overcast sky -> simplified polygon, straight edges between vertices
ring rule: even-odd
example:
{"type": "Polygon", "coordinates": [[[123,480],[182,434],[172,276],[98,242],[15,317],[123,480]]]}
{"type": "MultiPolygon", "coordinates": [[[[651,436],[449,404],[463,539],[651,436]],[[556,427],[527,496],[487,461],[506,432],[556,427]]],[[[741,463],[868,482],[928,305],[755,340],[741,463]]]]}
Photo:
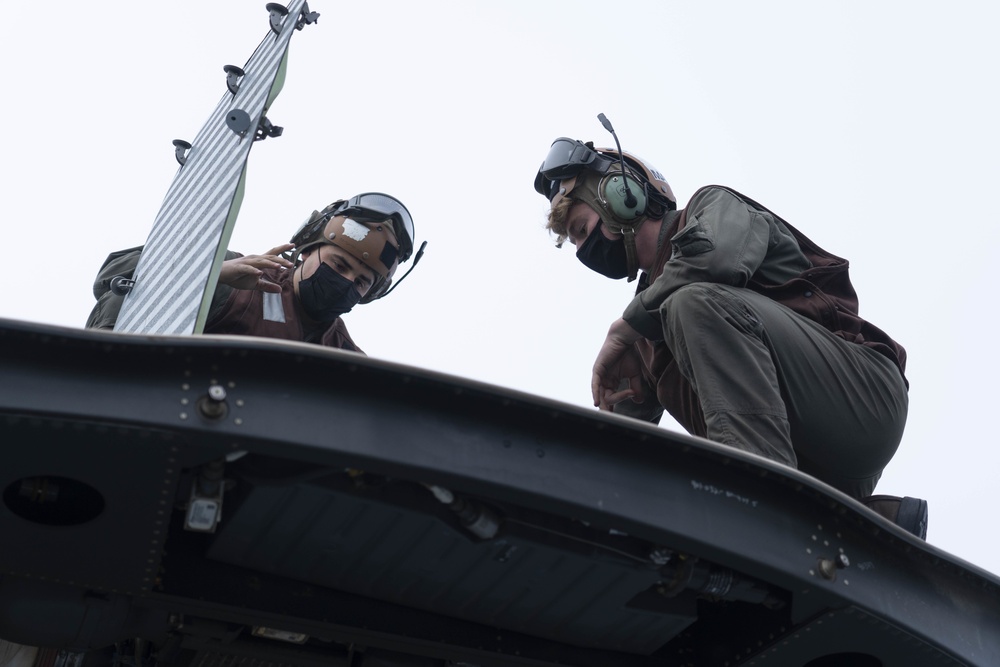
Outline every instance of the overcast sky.
{"type": "MultiPolygon", "coordinates": [[[[849,259],[863,315],[907,347],[911,406],[906,435],[876,492],[925,498],[930,502],[929,542],[991,572],[1000,573],[994,513],[1000,453],[996,437],[995,254],[1000,227],[992,200],[1000,178],[997,118],[998,9],[986,2],[770,2],[519,0],[492,2],[310,0],[320,22],[292,36],[287,83],[268,116],[285,134],[256,144],[250,154],[247,192],[230,248],[255,254],[287,240],[312,210],[362,191],[383,190],[405,201],[428,248],[420,265],[390,298],[356,309],[345,318],[356,341],[370,355],[590,407],[590,367],[609,325],[627,305],[633,286],[605,279],[580,265],[569,249],[557,250],[543,228],[546,201],[532,190],[533,177],[552,140],[561,135],[613,145],[595,116],[603,111],[612,121],[624,147],[662,170],[683,205],[698,187],[719,182],[743,192],[777,212],[829,251],[849,259]]],[[[93,304],[92,278],[109,252],[143,243],[176,169],[171,141],[193,138],[225,92],[224,64],[243,64],[268,30],[265,3],[236,0],[83,3],[57,0],[15,24],[0,44],[4,66],[2,220],[0,235],[9,267],[0,317],[82,327],[93,304]]]]}

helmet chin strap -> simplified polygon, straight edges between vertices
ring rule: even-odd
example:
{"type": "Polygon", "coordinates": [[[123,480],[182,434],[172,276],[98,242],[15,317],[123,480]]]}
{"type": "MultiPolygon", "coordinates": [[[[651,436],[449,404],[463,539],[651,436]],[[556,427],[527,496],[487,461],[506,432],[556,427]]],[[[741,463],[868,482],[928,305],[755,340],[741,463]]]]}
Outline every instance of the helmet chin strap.
{"type": "Polygon", "coordinates": [[[624,239],[628,271],[627,281],[631,282],[635,280],[637,276],[638,269],[637,250],[635,240],[635,227],[622,227],[621,231],[624,239]]]}
{"type": "Polygon", "coordinates": [[[573,193],[573,199],[587,203],[599,215],[602,222],[610,232],[623,235],[626,252],[628,275],[628,281],[632,283],[637,277],[639,266],[635,237],[635,233],[648,218],[644,216],[623,222],[597,193],[601,177],[593,172],[585,170],[570,181],[563,181],[571,186],[562,196],[569,196],[569,190],[573,193]]]}
{"type": "Polygon", "coordinates": [[[622,234],[626,252],[628,276],[627,277],[628,282],[634,281],[637,277],[639,266],[635,236],[637,229],[649,218],[643,217],[638,219],[632,224],[626,225],[612,220],[608,217],[602,217],[602,222],[610,232],[622,234]]]}

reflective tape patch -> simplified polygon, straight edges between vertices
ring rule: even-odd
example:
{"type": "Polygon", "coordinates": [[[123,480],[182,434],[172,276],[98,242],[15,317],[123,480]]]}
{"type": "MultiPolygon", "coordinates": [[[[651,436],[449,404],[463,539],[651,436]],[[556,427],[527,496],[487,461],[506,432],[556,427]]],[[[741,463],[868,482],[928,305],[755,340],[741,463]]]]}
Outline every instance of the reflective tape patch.
{"type": "Polygon", "coordinates": [[[364,240],[370,231],[368,227],[349,218],[344,220],[344,234],[349,238],[358,242],[360,242],[364,240]]]}
{"type": "Polygon", "coordinates": [[[286,323],[282,300],[282,294],[266,292],[263,295],[263,320],[281,323],[286,323]]]}

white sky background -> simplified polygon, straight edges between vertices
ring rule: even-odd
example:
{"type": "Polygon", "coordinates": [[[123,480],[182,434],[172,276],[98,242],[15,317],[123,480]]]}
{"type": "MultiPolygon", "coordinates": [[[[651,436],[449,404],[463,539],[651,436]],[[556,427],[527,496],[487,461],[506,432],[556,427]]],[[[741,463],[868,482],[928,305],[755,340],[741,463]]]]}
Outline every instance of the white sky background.
{"type": "MultiPolygon", "coordinates": [[[[997,357],[992,266],[1000,233],[993,197],[998,180],[997,9],[985,2],[764,2],[521,0],[490,2],[310,0],[320,22],[292,36],[287,84],[268,115],[285,135],[256,144],[250,154],[247,193],[230,247],[245,253],[258,253],[287,240],[312,209],[363,191],[382,190],[403,199],[415,217],[418,241],[430,241],[421,264],[392,296],[346,316],[353,337],[371,355],[590,407],[590,366],[608,328],[632,295],[632,285],[603,278],[579,265],[570,249],[556,250],[543,228],[546,201],[531,188],[534,175],[553,138],[564,136],[614,145],[595,116],[606,113],[627,150],[644,157],[664,172],[683,206],[702,184],[727,184],[769,206],[829,251],[850,259],[863,315],[908,348],[911,409],[906,435],[877,492],[930,500],[929,542],[991,572],[1000,573],[994,513],[999,454],[995,434],[997,357]]],[[[91,281],[109,252],[143,243],[176,169],[171,140],[192,140],[225,91],[223,64],[243,65],[268,29],[264,1],[230,0],[89,3],[52,0],[0,41],[5,66],[0,241],[7,250],[7,280],[0,317],[82,327],[93,304],[91,281]]]]}

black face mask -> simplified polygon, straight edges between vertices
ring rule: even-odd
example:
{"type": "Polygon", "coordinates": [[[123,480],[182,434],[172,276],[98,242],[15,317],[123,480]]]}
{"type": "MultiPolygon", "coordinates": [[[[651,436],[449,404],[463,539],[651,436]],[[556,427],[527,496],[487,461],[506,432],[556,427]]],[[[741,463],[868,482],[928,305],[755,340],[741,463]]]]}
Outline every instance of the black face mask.
{"type": "Polygon", "coordinates": [[[354,288],[353,282],[344,277],[327,264],[321,262],[319,267],[310,277],[301,279],[299,283],[299,297],[303,307],[309,317],[322,322],[329,322],[348,312],[359,302],[361,294],[354,288]]]}
{"type": "Polygon", "coordinates": [[[612,279],[624,278],[628,276],[628,264],[624,238],[619,238],[615,240],[608,239],[601,231],[602,222],[598,222],[587,238],[576,251],[577,258],[586,266],[592,270],[612,279]]]}

